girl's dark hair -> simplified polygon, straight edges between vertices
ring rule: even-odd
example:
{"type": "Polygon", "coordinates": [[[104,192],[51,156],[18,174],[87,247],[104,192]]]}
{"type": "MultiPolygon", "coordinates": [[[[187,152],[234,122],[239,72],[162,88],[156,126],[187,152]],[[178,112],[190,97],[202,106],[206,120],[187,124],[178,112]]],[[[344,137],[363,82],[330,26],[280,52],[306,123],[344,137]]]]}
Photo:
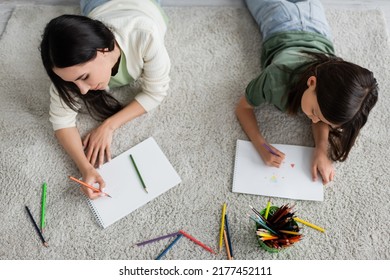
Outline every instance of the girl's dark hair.
{"type": "Polygon", "coordinates": [[[369,113],[376,103],[378,98],[378,86],[372,72],[355,64],[345,61],[338,57],[317,53],[306,53],[314,58],[312,61],[298,69],[296,73],[300,75],[294,87],[288,96],[289,112],[295,114],[300,107],[303,93],[308,88],[307,81],[310,76],[314,76],[317,78],[316,91],[317,100],[321,111],[325,119],[331,123],[337,125],[337,128],[330,128],[329,138],[331,159],[335,161],[345,161],[351,149],[354,144],[360,130],[366,123],[369,113]]]}
{"type": "Polygon", "coordinates": [[[64,68],[88,62],[96,57],[98,49],[107,49],[111,52],[115,46],[115,39],[113,33],[101,22],[84,16],[74,15],[63,15],[51,20],[45,27],[40,47],[42,61],[46,71],[52,82],[57,89],[60,97],[69,107],[78,112],[79,99],[83,101],[88,111],[95,120],[103,120],[119,111],[122,107],[119,101],[103,90],[91,90],[86,94],[81,94],[79,88],[72,82],[68,82],[63,80],[53,72],[53,67],[64,68]]]}

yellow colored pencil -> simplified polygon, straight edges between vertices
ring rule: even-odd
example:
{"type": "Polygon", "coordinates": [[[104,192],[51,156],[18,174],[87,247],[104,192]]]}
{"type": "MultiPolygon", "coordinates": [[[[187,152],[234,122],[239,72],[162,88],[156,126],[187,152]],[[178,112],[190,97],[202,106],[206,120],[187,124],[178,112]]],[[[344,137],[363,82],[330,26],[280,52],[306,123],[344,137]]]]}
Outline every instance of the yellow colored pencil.
{"type": "Polygon", "coordinates": [[[292,218],[297,222],[301,223],[312,228],[322,232],[325,232],[325,229],[322,228],[306,221],[301,219],[297,217],[292,218]]]}
{"type": "Polygon", "coordinates": [[[267,220],[269,214],[271,203],[271,202],[269,199],[267,204],[265,213],[264,218],[267,220]]]}
{"type": "Polygon", "coordinates": [[[221,221],[220,236],[219,245],[219,249],[220,253],[222,251],[223,241],[223,236],[225,220],[226,207],[226,203],[223,204],[222,213],[221,221]]]}
{"type": "Polygon", "coordinates": [[[258,231],[256,232],[258,236],[267,237],[273,237],[276,236],[269,233],[258,231]]]}

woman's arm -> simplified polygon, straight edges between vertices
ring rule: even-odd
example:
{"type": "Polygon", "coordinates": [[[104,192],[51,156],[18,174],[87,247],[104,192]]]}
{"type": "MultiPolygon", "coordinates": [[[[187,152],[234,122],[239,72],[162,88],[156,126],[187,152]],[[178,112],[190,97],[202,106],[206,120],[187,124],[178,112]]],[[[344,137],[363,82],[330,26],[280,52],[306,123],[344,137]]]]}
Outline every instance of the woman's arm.
{"type": "MultiPolygon", "coordinates": [[[[55,134],[59,142],[63,147],[76,164],[78,168],[82,175],[83,181],[91,185],[98,183],[101,190],[104,188],[105,184],[104,180],[96,170],[90,163],[87,159],[85,155],[81,140],[80,135],[76,127],[72,127],[60,129],[55,131],[55,134]]],[[[81,189],[86,195],[92,199],[99,197],[99,193],[95,193],[91,190],[82,186],[81,189]]]]}
{"type": "Polygon", "coordinates": [[[236,108],[236,114],[239,121],[244,131],[253,144],[265,163],[271,166],[279,167],[285,157],[285,155],[280,151],[266,143],[266,141],[262,135],[258,126],[253,106],[248,103],[245,97],[242,97],[239,102],[236,108]],[[264,146],[264,144],[268,145],[277,155],[277,156],[270,153],[264,146]]]}
{"type": "Polygon", "coordinates": [[[313,180],[317,180],[317,171],[319,171],[322,178],[324,184],[326,184],[334,179],[334,169],[331,161],[328,156],[328,145],[329,129],[329,125],[325,123],[320,121],[312,124],[312,128],[315,145],[312,167],[312,174],[313,180]]]}

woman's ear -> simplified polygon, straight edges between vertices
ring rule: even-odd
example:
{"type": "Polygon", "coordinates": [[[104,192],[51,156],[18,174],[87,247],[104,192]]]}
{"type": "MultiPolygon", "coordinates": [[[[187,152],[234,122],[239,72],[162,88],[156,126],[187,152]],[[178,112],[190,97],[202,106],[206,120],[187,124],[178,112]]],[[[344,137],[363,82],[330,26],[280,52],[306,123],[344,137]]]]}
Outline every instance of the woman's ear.
{"type": "Polygon", "coordinates": [[[315,89],[316,85],[316,77],[314,76],[310,76],[307,81],[307,86],[310,87],[314,87],[315,89]]]}

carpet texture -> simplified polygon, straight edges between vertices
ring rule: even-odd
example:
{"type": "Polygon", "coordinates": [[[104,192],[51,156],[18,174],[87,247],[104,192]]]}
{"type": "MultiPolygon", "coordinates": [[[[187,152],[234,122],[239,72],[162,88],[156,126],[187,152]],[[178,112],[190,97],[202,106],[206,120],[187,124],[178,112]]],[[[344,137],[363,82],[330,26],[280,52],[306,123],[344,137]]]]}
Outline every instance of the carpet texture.
{"type": "MultiPolygon", "coordinates": [[[[258,247],[252,222],[245,215],[250,211],[249,204],[261,209],[267,203],[268,197],[231,193],[236,139],[247,139],[234,114],[235,105],[243,93],[248,82],[259,73],[260,35],[248,11],[242,8],[215,7],[165,8],[170,20],[166,43],[172,62],[170,94],[157,109],[125,125],[115,132],[112,150],[113,155],[118,155],[150,136],[154,137],[181,177],[182,183],[105,230],[99,227],[78,187],[67,179],[68,175],[79,176],[77,168],[57,142],[48,119],[49,96],[48,89],[50,83],[41,63],[38,47],[44,26],[52,18],[64,13],[78,13],[78,7],[38,6],[21,6],[14,11],[0,42],[0,143],[1,147],[0,228],[0,259],[154,259],[168,244],[169,240],[160,241],[143,247],[130,247],[134,243],[183,229],[217,251],[222,204],[226,201],[235,259],[390,259],[389,212],[390,195],[389,186],[389,91],[390,53],[384,18],[380,11],[345,11],[326,9],[333,32],[336,51],[339,56],[371,69],[375,74],[380,87],[380,99],[370,116],[346,162],[336,164],[336,180],[325,187],[324,202],[296,201],[278,198],[271,199],[274,205],[294,204],[297,215],[327,229],[325,234],[303,226],[304,239],[292,247],[277,254],[269,253],[258,247]],[[24,206],[28,205],[37,220],[40,216],[41,185],[45,180],[48,184],[46,237],[49,243],[49,249],[42,246],[26,214],[24,206]]],[[[310,121],[301,114],[291,118],[268,105],[255,111],[262,124],[262,131],[270,143],[293,144],[313,146],[310,121]]],[[[167,255],[165,259],[226,259],[225,251],[214,256],[184,237],[167,255]]],[[[115,95],[127,103],[140,88],[136,84],[115,91],[115,95]]],[[[83,136],[98,123],[86,115],[80,115],[77,122],[83,136]]]]}

